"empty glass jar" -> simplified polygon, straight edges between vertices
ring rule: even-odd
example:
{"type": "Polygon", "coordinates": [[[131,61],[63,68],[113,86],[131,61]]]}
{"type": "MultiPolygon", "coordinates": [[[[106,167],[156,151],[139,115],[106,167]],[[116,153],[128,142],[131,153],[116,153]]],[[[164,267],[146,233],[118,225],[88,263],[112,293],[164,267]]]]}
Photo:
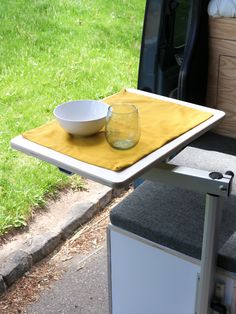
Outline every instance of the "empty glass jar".
{"type": "Polygon", "coordinates": [[[106,127],[105,132],[108,143],[113,147],[117,149],[124,150],[129,149],[136,145],[140,138],[140,128],[139,115],[137,107],[131,104],[125,103],[115,104],[110,106],[108,110],[106,121],[106,127]]]}

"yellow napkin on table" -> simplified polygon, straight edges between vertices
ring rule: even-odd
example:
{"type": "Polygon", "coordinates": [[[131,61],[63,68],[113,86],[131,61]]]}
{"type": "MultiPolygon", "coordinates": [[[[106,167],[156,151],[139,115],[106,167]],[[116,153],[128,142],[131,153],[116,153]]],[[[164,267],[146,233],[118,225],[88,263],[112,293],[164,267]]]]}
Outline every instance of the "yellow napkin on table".
{"type": "Polygon", "coordinates": [[[156,99],[122,90],[121,92],[106,98],[103,101],[110,105],[117,103],[130,103],[136,105],[139,111],[141,126],[141,137],[139,143],[134,147],[128,150],[118,150],[111,147],[106,141],[104,131],[102,131],[90,137],[74,137],[62,129],[56,121],[53,121],[37,128],[23,133],[23,137],[31,141],[84,162],[113,170],[118,171],[129,166],[160,147],[206,120],[213,115],[210,113],[190,108],[169,102],[156,99]]]}

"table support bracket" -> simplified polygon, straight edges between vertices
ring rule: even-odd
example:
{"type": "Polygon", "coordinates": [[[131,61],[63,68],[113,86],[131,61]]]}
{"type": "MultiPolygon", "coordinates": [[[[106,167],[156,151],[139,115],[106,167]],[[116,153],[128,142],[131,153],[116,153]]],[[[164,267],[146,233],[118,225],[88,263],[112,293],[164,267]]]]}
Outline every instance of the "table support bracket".
{"type": "Polygon", "coordinates": [[[187,189],[195,191],[207,193],[220,196],[224,196],[228,197],[231,192],[231,181],[233,177],[233,173],[229,171],[224,174],[217,172],[211,172],[203,170],[175,165],[166,163],[160,163],[155,167],[145,173],[141,178],[145,180],[155,181],[165,183],[169,185],[173,185],[183,189],[187,189]]]}

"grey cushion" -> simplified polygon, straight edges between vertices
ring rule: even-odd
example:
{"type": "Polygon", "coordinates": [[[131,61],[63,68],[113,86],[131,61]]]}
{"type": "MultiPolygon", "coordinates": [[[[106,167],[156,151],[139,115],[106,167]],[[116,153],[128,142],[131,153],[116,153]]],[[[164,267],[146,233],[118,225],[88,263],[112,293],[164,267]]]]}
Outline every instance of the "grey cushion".
{"type": "MultiPolygon", "coordinates": [[[[200,259],[202,242],[205,200],[205,195],[203,194],[177,188],[157,183],[146,181],[140,186],[130,195],[113,209],[110,216],[112,224],[136,234],[142,237],[193,257],[200,259]]],[[[210,151],[200,148],[205,139],[209,140],[214,143],[212,139],[220,139],[215,135],[207,134],[206,137],[184,150],[177,156],[173,159],[173,163],[214,171],[218,171],[235,170],[236,162],[236,158],[233,154],[218,153],[214,150],[210,151]]],[[[230,198],[226,199],[223,212],[223,219],[219,239],[219,243],[218,266],[232,272],[236,272],[236,196],[232,195],[230,198]]]]}

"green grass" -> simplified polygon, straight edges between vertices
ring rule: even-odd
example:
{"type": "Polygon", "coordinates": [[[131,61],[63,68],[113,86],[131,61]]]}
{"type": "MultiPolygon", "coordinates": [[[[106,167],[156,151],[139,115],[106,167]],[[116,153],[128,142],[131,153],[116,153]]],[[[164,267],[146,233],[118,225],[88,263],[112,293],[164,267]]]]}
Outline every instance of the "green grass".
{"type": "Polygon", "coordinates": [[[52,193],[59,186],[67,185],[70,179],[59,172],[56,168],[38,160],[24,155],[11,149],[9,145],[10,139],[26,130],[36,127],[52,119],[52,111],[57,104],[73,99],[99,99],[116,92],[125,86],[130,87],[136,87],[142,24],[145,0],[44,0],[2,0],[0,14],[0,106],[1,110],[0,119],[0,234],[4,233],[11,228],[19,227],[25,224],[30,216],[31,208],[36,205],[43,205],[46,193],[52,193]]]}

